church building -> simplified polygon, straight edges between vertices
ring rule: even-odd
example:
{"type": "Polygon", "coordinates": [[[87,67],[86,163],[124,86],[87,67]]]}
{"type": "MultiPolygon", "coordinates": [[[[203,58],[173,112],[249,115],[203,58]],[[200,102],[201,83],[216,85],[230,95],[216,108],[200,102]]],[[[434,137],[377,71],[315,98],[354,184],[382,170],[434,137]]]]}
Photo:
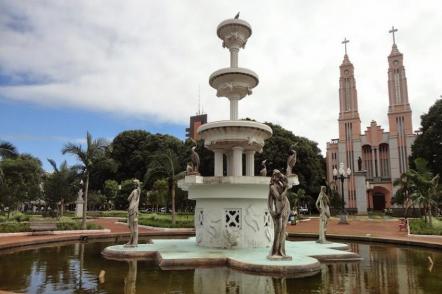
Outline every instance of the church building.
{"type": "MultiPolygon", "coordinates": [[[[349,167],[352,172],[344,181],[344,198],[347,211],[360,214],[365,214],[369,211],[380,211],[391,207],[391,200],[396,190],[393,186],[393,181],[408,169],[408,158],[411,153],[411,146],[415,139],[412,124],[412,114],[408,97],[407,82],[403,60],[403,54],[399,52],[394,35],[397,29],[393,29],[389,32],[393,33],[393,44],[391,52],[388,57],[388,127],[389,131],[385,131],[374,119],[362,133],[358,105],[356,82],[354,74],[354,67],[349,58],[346,49],[343,61],[340,67],[339,92],[339,139],[333,139],[327,143],[326,161],[327,165],[327,178],[330,183],[335,183],[341,195],[341,184],[340,179],[336,179],[337,172],[343,164],[345,172],[349,167]]],[[[349,41],[343,40],[345,45],[349,41]]]]}

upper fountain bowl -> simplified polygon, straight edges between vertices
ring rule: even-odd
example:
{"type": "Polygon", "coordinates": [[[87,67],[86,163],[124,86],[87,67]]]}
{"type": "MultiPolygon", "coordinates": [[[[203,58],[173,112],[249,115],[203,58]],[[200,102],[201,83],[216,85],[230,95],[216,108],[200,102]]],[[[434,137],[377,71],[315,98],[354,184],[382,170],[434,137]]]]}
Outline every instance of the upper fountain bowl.
{"type": "Polygon", "coordinates": [[[252,31],[251,27],[249,23],[243,20],[239,19],[227,19],[219,24],[217,28],[217,34],[220,39],[223,40],[223,47],[232,48],[244,48],[248,38],[252,35],[252,31]]]}
{"type": "Polygon", "coordinates": [[[217,90],[217,96],[230,98],[241,99],[247,95],[249,95],[252,93],[252,89],[258,85],[259,81],[258,75],[254,72],[248,69],[244,68],[226,68],[215,71],[210,77],[209,82],[210,86],[217,90]]]}

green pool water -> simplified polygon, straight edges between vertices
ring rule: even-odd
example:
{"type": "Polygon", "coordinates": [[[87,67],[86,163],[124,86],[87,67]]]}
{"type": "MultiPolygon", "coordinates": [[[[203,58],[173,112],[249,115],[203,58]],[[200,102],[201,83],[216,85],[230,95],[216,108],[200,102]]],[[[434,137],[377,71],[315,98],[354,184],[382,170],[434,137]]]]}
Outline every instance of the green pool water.
{"type": "Polygon", "coordinates": [[[394,245],[350,243],[352,250],[359,253],[364,261],[349,263],[336,263],[322,264],[321,273],[310,278],[287,279],[256,275],[240,272],[226,267],[204,268],[163,271],[150,261],[117,261],[104,259],[100,253],[106,246],[122,243],[108,240],[49,245],[27,250],[0,252],[0,290],[29,293],[180,293],[307,293],[442,293],[442,251],[412,247],[402,247],[394,245]],[[99,282],[98,273],[105,270],[104,281],[99,282]],[[430,269],[428,256],[433,260],[434,264],[430,269]]]}

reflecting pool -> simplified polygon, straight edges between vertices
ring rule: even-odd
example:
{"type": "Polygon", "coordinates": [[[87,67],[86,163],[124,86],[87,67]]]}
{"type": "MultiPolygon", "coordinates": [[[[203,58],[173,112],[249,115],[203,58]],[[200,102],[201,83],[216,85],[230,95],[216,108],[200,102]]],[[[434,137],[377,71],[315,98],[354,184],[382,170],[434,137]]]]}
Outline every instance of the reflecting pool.
{"type": "Polygon", "coordinates": [[[360,254],[364,261],[344,264],[338,263],[322,264],[321,273],[313,277],[296,279],[284,279],[250,274],[224,267],[163,271],[150,261],[114,261],[103,258],[100,253],[105,247],[116,243],[110,240],[79,243],[55,244],[23,251],[0,252],[0,290],[5,290],[28,293],[186,293],[358,293],[441,293],[442,285],[442,251],[412,247],[402,247],[393,245],[350,243],[352,250],[360,254]],[[106,271],[102,279],[98,278],[100,271],[106,271]],[[435,264],[431,267],[427,257],[432,259],[435,264]]]}

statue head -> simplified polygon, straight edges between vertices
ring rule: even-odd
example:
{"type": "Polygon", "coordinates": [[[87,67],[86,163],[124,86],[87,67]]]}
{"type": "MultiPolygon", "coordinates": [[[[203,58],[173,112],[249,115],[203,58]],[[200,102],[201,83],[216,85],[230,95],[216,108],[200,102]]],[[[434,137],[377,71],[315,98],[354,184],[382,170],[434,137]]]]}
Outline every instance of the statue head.
{"type": "Polygon", "coordinates": [[[278,185],[282,190],[288,185],[288,180],[286,176],[277,169],[274,169],[272,175],[270,182],[271,185],[274,184],[278,185]]]}
{"type": "Polygon", "coordinates": [[[136,185],[137,188],[139,188],[141,183],[140,182],[138,179],[134,179],[133,181],[136,185]]]}

